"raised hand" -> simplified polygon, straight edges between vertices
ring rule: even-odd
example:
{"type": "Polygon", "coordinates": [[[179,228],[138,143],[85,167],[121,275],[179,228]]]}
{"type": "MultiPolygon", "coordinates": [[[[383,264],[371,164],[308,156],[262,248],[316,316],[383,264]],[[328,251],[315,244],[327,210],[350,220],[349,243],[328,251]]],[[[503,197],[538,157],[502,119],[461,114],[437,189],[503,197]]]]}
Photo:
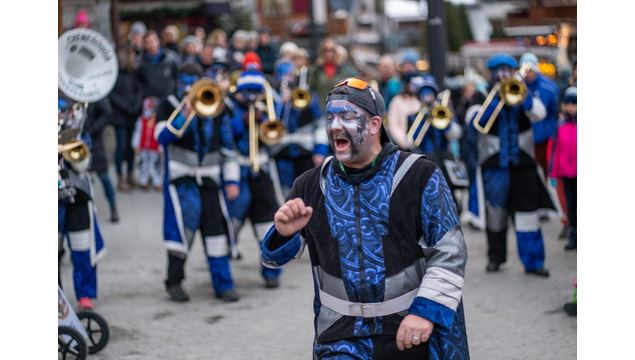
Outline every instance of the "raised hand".
{"type": "Polygon", "coordinates": [[[275,227],[278,233],[283,236],[289,236],[304,228],[312,215],[313,211],[312,207],[306,206],[301,198],[296,198],[288,201],[280,207],[274,216],[274,221],[275,227]]]}

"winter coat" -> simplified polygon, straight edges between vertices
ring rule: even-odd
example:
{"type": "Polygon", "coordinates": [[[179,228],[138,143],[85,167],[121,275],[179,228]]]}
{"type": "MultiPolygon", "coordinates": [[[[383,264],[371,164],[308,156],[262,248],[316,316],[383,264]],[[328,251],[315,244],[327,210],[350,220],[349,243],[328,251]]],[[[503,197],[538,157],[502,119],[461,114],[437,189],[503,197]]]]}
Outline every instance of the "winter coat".
{"type": "Polygon", "coordinates": [[[550,166],[550,177],[556,177],[577,178],[577,115],[572,118],[566,119],[560,123],[552,144],[550,157],[551,161],[550,166]]]}
{"type": "Polygon", "coordinates": [[[108,97],[88,105],[87,117],[83,127],[83,134],[90,136],[90,142],[91,160],[90,171],[101,172],[107,171],[108,167],[108,163],[103,143],[102,134],[103,130],[111,121],[113,113],[112,107],[108,97]]]}
{"type": "Polygon", "coordinates": [[[180,60],[177,54],[167,49],[161,49],[161,55],[154,61],[146,55],[142,53],[140,65],[138,71],[141,82],[144,88],[144,97],[154,96],[162,99],[171,94],[175,94],[178,70],[180,64],[180,60]]]}
{"type": "Polygon", "coordinates": [[[113,89],[108,96],[112,106],[113,114],[111,122],[115,127],[133,127],[136,119],[141,112],[143,96],[143,88],[137,72],[120,69],[117,80],[113,89]]]}

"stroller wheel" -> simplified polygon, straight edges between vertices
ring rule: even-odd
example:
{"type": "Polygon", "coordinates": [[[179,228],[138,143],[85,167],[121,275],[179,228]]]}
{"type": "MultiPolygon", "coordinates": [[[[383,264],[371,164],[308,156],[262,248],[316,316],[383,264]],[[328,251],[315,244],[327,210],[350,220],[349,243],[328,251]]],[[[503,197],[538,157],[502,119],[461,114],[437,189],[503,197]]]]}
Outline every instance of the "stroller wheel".
{"type": "Polygon", "coordinates": [[[68,326],[58,326],[58,358],[64,360],[82,360],[86,359],[88,350],[86,342],[83,336],[76,330],[68,326]]]}
{"type": "Polygon", "coordinates": [[[87,341],[89,354],[94,354],[102,350],[107,344],[109,340],[109,327],[105,319],[100,315],[92,311],[81,311],[76,314],[82,324],[88,333],[87,341]]]}

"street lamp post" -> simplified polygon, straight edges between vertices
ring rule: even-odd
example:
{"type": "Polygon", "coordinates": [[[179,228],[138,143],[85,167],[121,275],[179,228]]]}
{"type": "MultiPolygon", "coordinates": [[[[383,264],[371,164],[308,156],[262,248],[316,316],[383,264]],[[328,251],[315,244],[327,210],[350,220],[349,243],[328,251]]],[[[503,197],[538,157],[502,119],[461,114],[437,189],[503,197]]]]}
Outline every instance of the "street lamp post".
{"type": "Polygon", "coordinates": [[[427,0],[428,6],[428,50],[431,72],[440,88],[444,88],[444,81],[446,70],[447,33],[446,30],[446,20],[443,0],[427,0]]]}

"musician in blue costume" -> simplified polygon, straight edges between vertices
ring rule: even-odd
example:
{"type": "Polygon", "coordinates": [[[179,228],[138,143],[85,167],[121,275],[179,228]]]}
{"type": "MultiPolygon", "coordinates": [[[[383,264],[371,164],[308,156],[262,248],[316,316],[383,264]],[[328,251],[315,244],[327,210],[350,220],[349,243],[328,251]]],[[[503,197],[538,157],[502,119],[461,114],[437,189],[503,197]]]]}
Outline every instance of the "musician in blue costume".
{"type": "MultiPolygon", "coordinates": [[[[255,238],[259,243],[273,222],[273,216],[280,203],[282,196],[275,164],[268,145],[258,139],[258,149],[256,159],[260,168],[256,170],[250,160],[250,145],[249,107],[253,105],[255,121],[261,126],[274,114],[276,105],[279,101],[279,97],[272,90],[270,101],[271,115],[267,108],[265,95],[267,83],[264,75],[260,69],[262,68],[259,57],[254,52],[247,52],[242,63],[242,72],[236,83],[237,90],[234,96],[231,124],[232,132],[237,149],[240,166],[240,195],[228,203],[229,211],[237,234],[247,218],[250,220],[255,238]]],[[[279,287],[279,278],[281,271],[277,269],[271,269],[261,266],[261,274],[266,288],[273,289],[279,287]]]]}
{"type": "MultiPolygon", "coordinates": [[[[164,204],[163,231],[164,241],[168,254],[167,276],[165,282],[166,290],[173,301],[188,301],[189,297],[180,284],[185,278],[184,268],[187,257],[197,231],[201,234],[211,276],[212,286],[216,297],[228,302],[236,301],[240,298],[235,290],[230,268],[230,255],[235,252],[234,233],[227,208],[225,197],[230,200],[238,197],[240,174],[232,137],[227,107],[216,117],[194,116],[190,123],[185,123],[193,105],[186,100],[183,107],[170,121],[158,121],[155,130],[155,135],[162,146],[164,157],[164,184],[163,188],[164,204]]],[[[198,64],[188,63],[181,67],[178,75],[177,94],[169,96],[159,105],[158,119],[168,119],[189,89],[202,76],[202,69],[198,64]]]]}
{"type": "MultiPolygon", "coordinates": [[[[97,262],[105,256],[106,251],[96,215],[96,208],[93,202],[93,194],[92,179],[88,172],[91,159],[89,155],[82,160],[76,161],[69,161],[60,154],[57,159],[61,162],[60,171],[60,180],[66,182],[72,189],[72,193],[62,193],[58,200],[58,239],[62,247],[65,238],[71,251],[71,260],[73,267],[73,282],[75,294],[81,310],[92,310],[94,306],[92,299],[97,298],[97,262]]],[[[73,129],[65,128],[60,134],[60,151],[70,150],[79,139],[76,138],[79,128],[73,129]],[[75,134],[68,137],[69,132],[75,134]]],[[[67,116],[74,116],[68,100],[61,98],[58,102],[59,111],[67,116]]],[[[81,139],[88,146],[91,140],[85,136],[81,139]]]]}
{"type": "MultiPolygon", "coordinates": [[[[431,124],[431,113],[435,105],[440,104],[443,100],[439,98],[440,90],[433,76],[426,74],[412,79],[411,83],[416,84],[416,91],[423,108],[418,112],[408,116],[409,129],[414,131],[409,131],[408,141],[411,145],[411,151],[424,154],[441,169],[453,195],[457,209],[460,205],[454,194],[455,189],[468,187],[467,171],[458,171],[457,164],[450,150],[450,142],[460,139],[462,135],[462,129],[452,113],[446,129],[439,129],[431,124]],[[416,128],[412,129],[413,124],[419,116],[422,120],[416,128]],[[425,126],[427,130],[422,135],[425,126]]],[[[444,105],[451,111],[451,105],[448,99],[448,103],[444,105]]]]}
{"type": "Polygon", "coordinates": [[[279,143],[270,147],[276,162],[282,190],[284,194],[288,193],[297,177],[315,166],[320,165],[329,151],[328,140],[326,136],[324,120],[317,96],[302,84],[306,82],[306,70],[294,68],[291,62],[279,65],[277,74],[280,84],[280,94],[281,100],[278,104],[277,112],[286,129],[286,134],[279,143]],[[299,89],[307,91],[311,97],[305,108],[295,107],[292,100],[292,92],[299,89]]]}
{"type": "Polygon", "coordinates": [[[301,256],[304,249],[308,245],[313,272],[314,284],[315,341],[313,347],[314,359],[469,359],[462,302],[465,266],[467,251],[453,200],[446,182],[438,167],[421,155],[401,151],[389,141],[382,124],[384,98],[364,80],[349,77],[330,90],[326,103],[327,115],[327,135],[336,156],[326,158],[321,167],[316,167],[300,176],[295,182],[287,201],[275,214],[275,223],[266,234],[261,247],[263,264],[275,268],[301,256]]]}
{"type": "MultiPolygon", "coordinates": [[[[489,133],[478,135],[478,150],[477,187],[479,199],[479,216],[484,217],[480,222],[485,224],[488,243],[488,263],[485,271],[496,273],[507,259],[507,231],[508,217],[512,217],[517,239],[519,255],[527,274],[548,277],[550,272],[544,266],[545,256],[543,236],[540,225],[539,211],[555,210],[555,205],[538,171],[534,156],[534,142],[532,123],[542,120],[545,115],[545,107],[537,96],[530,93],[520,104],[513,106],[505,104],[497,115],[489,133]]],[[[499,81],[512,77],[519,64],[509,54],[495,54],[488,60],[487,65],[491,73],[491,88],[499,81]]],[[[502,100],[497,93],[485,109],[481,109],[484,103],[475,105],[467,112],[472,115],[471,126],[476,120],[482,128],[493,118],[495,109],[502,100]],[[478,120],[478,110],[483,110],[482,115],[478,120]]]]}

